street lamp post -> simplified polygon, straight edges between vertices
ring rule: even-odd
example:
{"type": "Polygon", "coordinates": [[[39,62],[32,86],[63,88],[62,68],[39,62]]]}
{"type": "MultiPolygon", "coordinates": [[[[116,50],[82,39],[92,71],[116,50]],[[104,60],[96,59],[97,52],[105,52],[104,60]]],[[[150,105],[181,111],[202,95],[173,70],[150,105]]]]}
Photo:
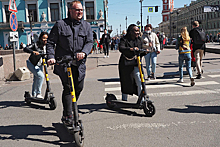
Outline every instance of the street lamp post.
{"type": "Polygon", "coordinates": [[[141,3],[141,33],[143,31],[142,28],[142,4],[143,0],[138,1],[141,3]]]}
{"type": "Polygon", "coordinates": [[[121,23],[120,25],[120,36],[121,34],[121,23]]]}
{"type": "Polygon", "coordinates": [[[177,22],[176,26],[177,30],[177,39],[178,37],[178,17],[179,11],[178,10],[176,11],[177,17],[177,22]]]}
{"type": "Polygon", "coordinates": [[[33,16],[31,14],[28,16],[30,25],[31,37],[31,43],[33,43],[33,37],[32,26],[33,16]]]}
{"type": "Polygon", "coordinates": [[[127,15],[125,19],[126,21],[126,31],[127,29],[127,15]]]}

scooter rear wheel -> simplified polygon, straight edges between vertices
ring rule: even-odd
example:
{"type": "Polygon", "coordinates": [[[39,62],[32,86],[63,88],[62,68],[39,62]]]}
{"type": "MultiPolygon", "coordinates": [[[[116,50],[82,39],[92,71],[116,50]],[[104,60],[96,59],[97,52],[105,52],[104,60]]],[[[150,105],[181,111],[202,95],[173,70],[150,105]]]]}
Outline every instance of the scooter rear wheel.
{"type": "Polygon", "coordinates": [[[51,98],[49,104],[49,106],[51,110],[55,110],[57,106],[57,103],[55,99],[53,98],[51,98]]]}
{"type": "Polygon", "coordinates": [[[144,102],[143,107],[144,112],[147,117],[152,117],[154,115],[156,111],[154,105],[153,106],[152,102],[144,102]]]}
{"type": "Polygon", "coordinates": [[[114,96],[116,95],[110,94],[107,93],[107,95],[105,99],[106,99],[106,103],[109,108],[113,108],[115,105],[116,104],[112,102],[112,100],[116,100],[118,99],[114,96]]]}
{"type": "Polygon", "coordinates": [[[27,104],[31,104],[31,101],[26,98],[25,97],[25,101],[27,104]]]}

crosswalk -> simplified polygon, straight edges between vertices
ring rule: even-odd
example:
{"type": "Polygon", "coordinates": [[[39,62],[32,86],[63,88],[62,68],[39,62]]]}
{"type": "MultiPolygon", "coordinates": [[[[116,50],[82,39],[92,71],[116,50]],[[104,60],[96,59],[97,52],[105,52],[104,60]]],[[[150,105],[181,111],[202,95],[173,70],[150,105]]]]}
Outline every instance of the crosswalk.
{"type": "MultiPolygon", "coordinates": [[[[190,79],[184,77],[184,83],[177,83],[178,78],[174,78],[164,79],[162,78],[150,81],[146,81],[146,88],[149,89],[157,89],[157,92],[155,93],[148,93],[149,96],[154,97],[176,96],[192,95],[205,94],[211,94],[220,93],[220,89],[215,88],[215,89],[210,90],[206,90],[202,89],[202,90],[191,89],[186,91],[187,90],[183,88],[185,87],[189,87],[190,85],[190,79]],[[173,89],[175,88],[176,88],[174,92],[173,89]],[[165,88],[166,90],[165,92],[164,90],[165,88]],[[177,92],[176,90],[177,88],[178,90],[177,92]],[[159,90],[162,89],[164,89],[163,90],[159,90]]],[[[204,76],[202,79],[196,81],[196,85],[194,86],[214,86],[220,84],[214,79],[220,77],[220,74],[217,74],[213,75],[206,75],[207,77],[206,81],[204,76]]],[[[116,94],[115,94],[117,98],[121,98],[121,91],[120,82],[116,81],[114,82],[105,82],[105,92],[108,93],[118,93],[116,94]]]]}

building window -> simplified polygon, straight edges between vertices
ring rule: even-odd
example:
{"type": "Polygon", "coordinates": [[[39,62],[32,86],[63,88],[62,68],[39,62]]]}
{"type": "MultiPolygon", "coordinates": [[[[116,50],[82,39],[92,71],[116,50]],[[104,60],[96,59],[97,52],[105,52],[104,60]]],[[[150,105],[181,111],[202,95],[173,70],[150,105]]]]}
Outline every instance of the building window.
{"type": "Polygon", "coordinates": [[[94,19],[94,2],[85,2],[86,12],[86,19],[94,19]]]}
{"type": "Polygon", "coordinates": [[[9,5],[4,5],[5,9],[6,23],[9,23],[10,15],[10,13],[8,9],[9,9],[9,5]]]}
{"type": "Polygon", "coordinates": [[[57,3],[51,3],[50,6],[51,20],[51,21],[55,21],[59,20],[59,4],[57,3]]]}
{"type": "Polygon", "coordinates": [[[32,18],[33,20],[31,21],[36,22],[37,22],[37,15],[36,4],[28,4],[28,14],[33,16],[32,18]]]}
{"type": "Polygon", "coordinates": [[[167,6],[166,4],[164,9],[167,10],[167,6]]]}

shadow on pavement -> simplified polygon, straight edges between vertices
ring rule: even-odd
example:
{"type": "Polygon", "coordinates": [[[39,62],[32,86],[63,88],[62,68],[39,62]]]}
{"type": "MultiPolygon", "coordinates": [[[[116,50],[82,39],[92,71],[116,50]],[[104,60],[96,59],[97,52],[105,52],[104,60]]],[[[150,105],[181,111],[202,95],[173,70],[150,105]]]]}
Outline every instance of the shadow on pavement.
{"type": "Polygon", "coordinates": [[[117,107],[112,108],[108,108],[106,104],[107,103],[102,103],[100,104],[90,104],[78,105],[79,111],[79,113],[83,114],[87,114],[90,113],[88,114],[95,112],[113,113],[124,114],[131,116],[134,116],[145,117],[144,111],[143,114],[137,114],[135,111],[136,109],[130,109],[128,110],[122,109],[116,106],[117,107]],[[132,111],[130,110],[134,110],[132,111]]]}
{"type": "Polygon", "coordinates": [[[184,105],[188,108],[179,109],[181,108],[171,108],[167,110],[177,112],[182,113],[195,113],[210,114],[220,114],[220,106],[198,106],[188,105],[184,105]]]}
{"type": "Polygon", "coordinates": [[[60,123],[53,123],[54,128],[52,127],[44,127],[41,125],[17,125],[1,126],[0,129],[0,140],[17,140],[17,141],[22,139],[23,140],[39,142],[48,144],[53,145],[58,145],[61,147],[70,147],[75,146],[74,140],[72,135],[70,135],[64,126],[60,123]],[[60,140],[50,140],[46,139],[50,136],[55,136],[59,137],[60,140]],[[41,136],[41,138],[44,138],[45,136],[45,139],[41,139],[38,137],[32,138],[35,136],[41,136]],[[32,134],[33,136],[33,137],[31,136],[32,134]]]}
{"type": "Polygon", "coordinates": [[[119,82],[121,80],[118,78],[110,78],[108,79],[98,79],[98,81],[107,82],[119,82]]]}
{"type": "Polygon", "coordinates": [[[50,110],[49,105],[47,104],[44,105],[48,105],[48,108],[47,108],[44,106],[39,105],[31,103],[32,104],[28,104],[23,101],[1,101],[0,104],[0,109],[4,109],[10,107],[15,107],[30,108],[39,109],[46,110],[50,110]]]}

